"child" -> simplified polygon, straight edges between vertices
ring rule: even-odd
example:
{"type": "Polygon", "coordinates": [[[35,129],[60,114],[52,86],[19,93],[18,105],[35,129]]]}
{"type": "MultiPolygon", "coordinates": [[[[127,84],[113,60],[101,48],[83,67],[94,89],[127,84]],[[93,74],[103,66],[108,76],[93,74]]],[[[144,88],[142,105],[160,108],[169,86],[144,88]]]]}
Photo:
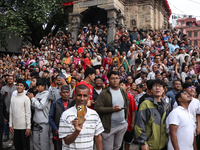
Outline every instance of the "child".
{"type": "Polygon", "coordinates": [[[189,68],[187,74],[191,79],[192,77],[192,75],[195,74],[194,70],[193,69],[193,65],[191,64],[190,63],[189,68]]]}

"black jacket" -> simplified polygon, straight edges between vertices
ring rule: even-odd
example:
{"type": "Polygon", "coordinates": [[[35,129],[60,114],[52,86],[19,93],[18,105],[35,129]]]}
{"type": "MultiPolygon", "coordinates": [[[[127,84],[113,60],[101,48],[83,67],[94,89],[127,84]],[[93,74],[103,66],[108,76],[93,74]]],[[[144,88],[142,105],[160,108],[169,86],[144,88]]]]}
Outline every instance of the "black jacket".
{"type": "Polygon", "coordinates": [[[4,122],[4,117],[7,121],[8,119],[8,114],[6,110],[6,107],[4,99],[1,93],[0,96],[0,124],[3,124],[4,122]]]}

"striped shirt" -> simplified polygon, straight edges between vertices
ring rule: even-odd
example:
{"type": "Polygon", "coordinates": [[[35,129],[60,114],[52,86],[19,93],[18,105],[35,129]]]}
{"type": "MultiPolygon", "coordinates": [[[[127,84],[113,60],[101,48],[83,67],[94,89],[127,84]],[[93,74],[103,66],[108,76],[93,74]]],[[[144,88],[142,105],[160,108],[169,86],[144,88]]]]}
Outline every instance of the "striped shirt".
{"type": "MultiPolygon", "coordinates": [[[[69,145],[66,145],[63,139],[63,143],[62,148],[64,150],[85,150],[85,149],[89,150],[93,150],[93,146],[94,142],[93,143],[94,137],[102,133],[104,130],[103,126],[98,114],[93,110],[89,108],[87,108],[87,112],[85,116],[86,121],[84,123],[81,131],[77,138],[74,142],[69,145]]],[[[59,130],[59,138],[63,138],[62,139],[67,136],[72,134],[75,130],[74,125],[73,127],[72,122],[77,116],[77,111],[76,106],[73,107],[64,111],[60,119],[59,130]]]]}

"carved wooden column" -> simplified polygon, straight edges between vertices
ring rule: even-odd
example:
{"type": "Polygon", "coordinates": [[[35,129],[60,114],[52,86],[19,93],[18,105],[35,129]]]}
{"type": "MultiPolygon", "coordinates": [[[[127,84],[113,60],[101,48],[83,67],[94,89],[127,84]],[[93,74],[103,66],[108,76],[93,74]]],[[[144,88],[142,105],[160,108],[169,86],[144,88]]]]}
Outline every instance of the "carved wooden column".
{"type": "Polygon", "coordinates": [[[108,22],[109,26],[108,31],[108,38],[107,42],[109,43],[113,41],[114,39],[114,37],[116,33],[116,26],[117,12],[115,9],[110,9],[112,10],[107,10],[108,22]]]}
{"type": "Polygon", "coordinates": [[[73,28],[72,35],[72,42],[75,43],[77,41],[78,31],[80,27],[81,23],[82,15],[80,14],[73,14],[71,15],[72,17],[72,30],[73,28]]]}

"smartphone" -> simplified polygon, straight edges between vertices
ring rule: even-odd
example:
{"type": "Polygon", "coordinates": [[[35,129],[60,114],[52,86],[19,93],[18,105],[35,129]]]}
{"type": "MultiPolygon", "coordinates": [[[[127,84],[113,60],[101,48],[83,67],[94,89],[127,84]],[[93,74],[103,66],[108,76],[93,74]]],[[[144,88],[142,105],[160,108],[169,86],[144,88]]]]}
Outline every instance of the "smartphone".
{"type": "Polygon", "coordinates": [[[59,73],[59,75],[62,79],[63,77],[63,73],[59,73]]]}
{"type": "Polygon", "coordinates": [[[108,64],[106,64],[106,69],[108,69],[108,64]]]}
{"type": "Polygon", "coordinates": [[[84,122],[84,115],[85,109],[84,105],[81,105],[77,106],[77,114],[78,120],[78,124],[83,124],[84,122]]]}
{"type": "Polygon", "coordinates": [[[124,56],[123,59],[126,59],[126,56],[124,56]]]}
{"type": "Polygon", "coordinates": [[[127,109],[127,107],[121,107],[121,109],[127,109]]]}
{"type": "Polygon", "coordinates": [[[152,50],[151,53],[155,53],[156,51],[157,50],[152,50]]]}

